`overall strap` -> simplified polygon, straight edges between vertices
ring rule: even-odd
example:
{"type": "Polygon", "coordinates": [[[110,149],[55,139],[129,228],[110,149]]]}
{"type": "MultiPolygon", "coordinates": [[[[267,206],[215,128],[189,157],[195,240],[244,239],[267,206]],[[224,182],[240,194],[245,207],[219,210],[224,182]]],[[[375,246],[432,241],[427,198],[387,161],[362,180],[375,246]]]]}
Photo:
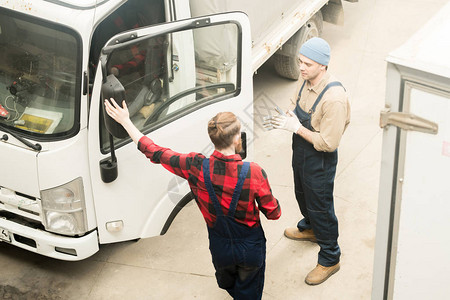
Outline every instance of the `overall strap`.
{"type": "Polygon", "coordinates": [[[305,79],[298,94],[297,103],[299,99],[300,99],[301,95],[302,92],[306,82],[306,81],[305,79]]]}
{"type": "Polygon", "coordinates": [[[250,166],[250,162],[244,162],[242,166],[241,171],[239,175],[238,181],[234,190],[229,210],[227,216],[231,217],[235,217],[234,216],[239,198],[240,195],[242,190],[243,184],[247,175],[250,166]]]}
{"type": "Polygon", "coordinates": [[[223,216],[223,213],[222,208],[218,200],[213,188],[211,180],[210,173],[209,159],[205,158],[202,165],[204,179],[205,183],[209,196],[212,201],[213,204],[216,211],[216,216],[223,216]]]}
{"type": "MultiPolygon", "coordinates": [[[[210,174],[209,159],[205,158],[202,165],[203,172],[205,184],[209,195],[213,203],[217,216],[223,216],[222,208],[216,195],[212,184],[210,174]]],[[[234,217],[234,215],[242,188],[247,174],[250,166],[250,162],[244,162],[234,191],[227,216],[234,217]]]]}
{"type": "Polygon", "coordinates": [[[316,107],[321,100],[326,91],[331,87],[336,86],[340,86],[344,88],[345,91],[345,89],[341,83],[336,81],[335,81],[327,84],[327,85],[319,95],[315,102],[311,108],[308,112],[310,114],[314,112],[315,112],[316,107]]]}
{"type": "Polygon", "coordinates": [[[294,112],[298,119],[302,122],[303,119],[305,114],[301,108],[300,107],[300,102],[301,94],[305,85],[306,81],[305,79],[298,94],[297,100],[296,103],[294,110],[294,112]]]}

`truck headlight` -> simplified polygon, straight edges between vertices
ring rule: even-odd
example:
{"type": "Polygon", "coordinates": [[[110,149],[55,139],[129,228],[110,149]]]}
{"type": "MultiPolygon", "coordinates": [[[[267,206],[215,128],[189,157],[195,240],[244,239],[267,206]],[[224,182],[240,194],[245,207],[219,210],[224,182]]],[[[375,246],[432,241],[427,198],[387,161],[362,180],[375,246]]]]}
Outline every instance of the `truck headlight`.
{"type": "Polygon", "coordinates": [[[82,178],[77,178],[77,179],[58,187],[41,191],[41,201],[44,214],[44,223],[46,230],[60,234],[71,235],[84,234],[87,230],[87,223],[83,185],[82,178]]]}

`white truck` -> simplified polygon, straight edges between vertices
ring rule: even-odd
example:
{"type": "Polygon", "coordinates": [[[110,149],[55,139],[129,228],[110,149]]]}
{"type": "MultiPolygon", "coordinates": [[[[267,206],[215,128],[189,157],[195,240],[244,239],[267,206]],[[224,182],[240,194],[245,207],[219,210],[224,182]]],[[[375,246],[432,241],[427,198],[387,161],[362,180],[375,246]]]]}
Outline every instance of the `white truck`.
{"type": "Polygon", "coordinates": [[[243,123],[244,156],[252,156],[253,110],[252,74],[274,53],[278,73],[295,80],[299,75],[295,62],[299,46],[305,39],[320,34],[323,19],[337,23],[342,22],[342,4],[340,0],[285,0],[274,3],[270,1],[142,0],[40,0],[31,1],[0,0],[0,240],[36,253],[63,260],[82,260],[97,252],[100,244],[139,239],[164,234],[177,214],[192,198],[187,183],[148,161],[138,151],[121,127],[103,113],[103,99],[112,95],[127,101],[133,121],[137,127],[160,144],[181,152],[194,151],[210,154],[212,147],[206,132],[207,121],[219,111],[233,111],[243,123]]]}
{"type": "Polygon", "coordinates": [[[391,299],[448,299],[450,292],[448,271],[450,267],[450,200],[450,61],[448,57],[450,50],[450,3],[448,3],[422,28],[403,45],[388,55],[387,62],[386,109],[381,113],[380,126],[384,128],[375,250],[372,296],[372,300],[391,299]]]}

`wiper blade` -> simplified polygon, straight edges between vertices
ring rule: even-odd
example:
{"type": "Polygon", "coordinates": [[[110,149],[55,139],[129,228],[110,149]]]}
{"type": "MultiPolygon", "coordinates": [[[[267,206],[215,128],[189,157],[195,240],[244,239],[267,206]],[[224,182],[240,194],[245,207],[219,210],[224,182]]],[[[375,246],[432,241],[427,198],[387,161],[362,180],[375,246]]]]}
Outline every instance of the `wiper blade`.
{"type": "MultiPolygon", "coordinates": [[[[31,148],[36,151],[40,151],[42,148],[42,146],[38,143],[34,144],[25,139],[21,137],[15,133],[11,131],[5,126],[1,129],[3,130],[27,146],[31,148]]],[[[4,134],[1,138],[1,140],[7,141],[8,139],[8,135],[4,134]]]]}

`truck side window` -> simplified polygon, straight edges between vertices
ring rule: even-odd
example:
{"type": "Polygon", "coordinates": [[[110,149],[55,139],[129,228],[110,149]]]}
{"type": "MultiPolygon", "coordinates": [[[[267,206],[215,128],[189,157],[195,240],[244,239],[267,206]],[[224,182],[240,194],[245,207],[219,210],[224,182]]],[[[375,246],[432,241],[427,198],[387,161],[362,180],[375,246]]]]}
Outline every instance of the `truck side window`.
{"type": "MultiPolygon", "coordinates": [[[[148,133],[213,102],[231,97],[239,91],[238,85],[240,81],[240,67],[238,47],[239,29],[234,22],[206,27],[184,30],[168,34],[149,37],[116,49],[108,57],[107,68],[108,72],[116,75],[126,91],[126,99],[133,123],[144,133],[148,133]]],[[[108,152],[109,145],[108,134],[102,120],[101,136],[103,152],[108,152]]],[[[120,147],[121,143],[118,139],[115,144],[120,147]]]]}
{"type": "Polygon", "coordinates": [[[164,0],[156,0],[152,1],[144,0],[129,0],[122,5],[98,25],[93,34],[90,52],[89,60],[90,80],[93,81],[96,67],[97,67],[101,49],[110,38],[119,33],[139,28],[164,22],[165,21],[164,0]]]}

